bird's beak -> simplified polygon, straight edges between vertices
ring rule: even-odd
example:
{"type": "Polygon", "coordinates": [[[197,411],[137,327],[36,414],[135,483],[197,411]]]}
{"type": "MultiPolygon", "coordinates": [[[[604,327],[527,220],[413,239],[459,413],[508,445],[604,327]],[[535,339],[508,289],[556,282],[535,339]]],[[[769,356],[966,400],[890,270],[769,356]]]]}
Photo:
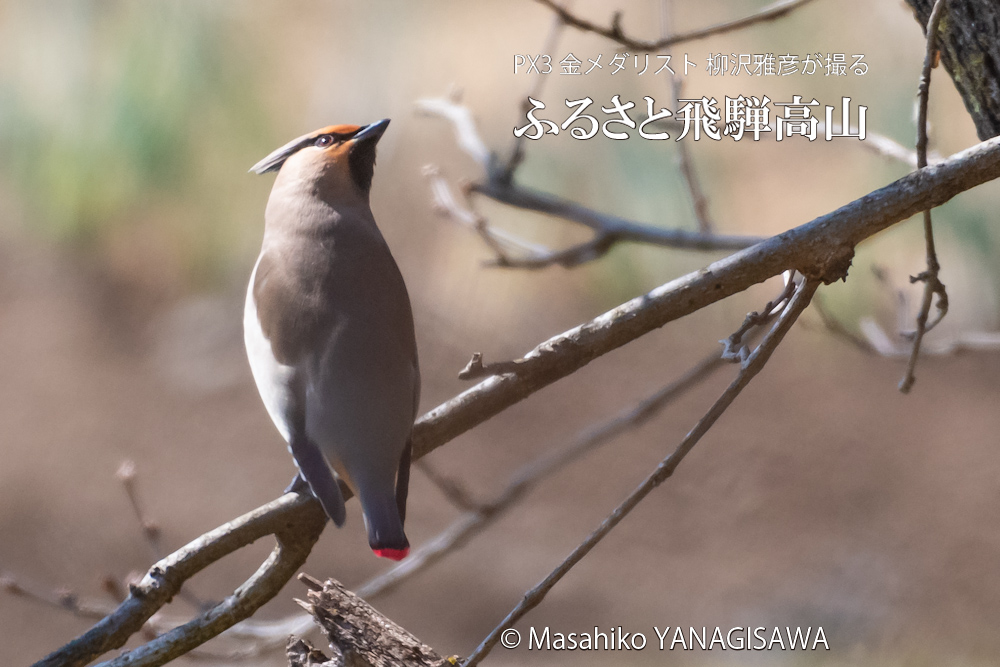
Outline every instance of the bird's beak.
{"type": "Polygon", "coordinates": [[[390,119],[383,119],[367,126],[361,129],[352,139],[355,145],[369,142],[373,145],[378,142],[382,135],[385,131],[390,122],[390,119]]]}
{"type": "Polygon", "coordinates": [[[286,159],[292,154],[301,148],[304,143],[312,142],[312,135],[304,135],[295,139],[283,146],[277,149],[253,166],[249,171],[250,173],[261,174],[279,170],[286,159]]]}

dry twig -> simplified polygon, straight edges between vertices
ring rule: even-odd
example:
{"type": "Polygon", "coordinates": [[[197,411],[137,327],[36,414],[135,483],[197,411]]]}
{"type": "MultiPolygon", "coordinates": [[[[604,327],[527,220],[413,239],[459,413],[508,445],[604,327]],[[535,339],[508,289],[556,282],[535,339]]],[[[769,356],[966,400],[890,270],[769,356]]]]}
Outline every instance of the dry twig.
{"type": "Polygon", "coordinates": [[[806,4],[812,0],[779,0],[750,15],[685,33],[680,33],[654,41],[645,41],[627,36],[621,26],[621,12],[614,13],[610,27],[603,27],[575,15],[566,9],[560,7],[552,0],[536,0],[550,9],[566,24],[583,31],[594,33],[609,39],[625,47],[640,51],[654,51],[687,42],[742,29],[758,23],[777,19],[806,4]]]}
{"type": "MultiPolygon", "coordinates": [[[[904,393],[908,393],[915,382],[915,369],[924,335],[940,322],[948,311],[948,297],[944,286],[939,279],[940,267],[935,248],[931,212],[929,208],[923,211],[923,222],[926,246],[926,270],[911,278],[911,282],[924,282],[924,290],[922,304],[916,319],[916,329],[914,333],[912,350],[905,374],[899,385],[899,390],[904,393]],[[930,310],[935,296],[937,296],[937,315],[933,321],[928,322],[930,310]]],[[[927,166],[927,117],[931,71],[937,59],[937,50],[936,41],[938,29],[944,10],[946,0],[936,0],[927,25],[926,53],[918,90],[918,137],[916,147],[918,158],[918,169],[927,166]]]]}
{"type": "MultiPolygon", "coordinates": [[[[600,258],[621,241],[690,250],[713,251],[743,249],[761,240],[754,236],[720,235],[710,233],[658,227],[599,212],[563,198],[520,185],[513,181],[510,163],[500,164],[494,158],[482,163],[482,151],[466,151],[484,168],[485,178],[463,188],[466,200],[465,206],[460,205],[435,166],[424,170],[431,180],[433,201],[436,209],[462,224],[475,230],[494,253],[493,265],[505,268],[536,269],[557,265],[569,268],[600,258]],[[530,243],[493,227],[481,216],[474,212],[467,198],[471,191],[507,205],[556,217],[588,227],[595,233],[590,240],[559,250],[553,250],[530,243]]],[[[417,109],[426,114],[436,115],[452,122],[459,146],[483,144],[473,122],[464,122],[469,116],[453,108],[461,105],[454,99],[431,99],[417,101],[417,109]]],[[[689,184],[697,211],[699,200],[689,184]]],[[[693,176],[689,164],[688,175],[693,176]]]]}

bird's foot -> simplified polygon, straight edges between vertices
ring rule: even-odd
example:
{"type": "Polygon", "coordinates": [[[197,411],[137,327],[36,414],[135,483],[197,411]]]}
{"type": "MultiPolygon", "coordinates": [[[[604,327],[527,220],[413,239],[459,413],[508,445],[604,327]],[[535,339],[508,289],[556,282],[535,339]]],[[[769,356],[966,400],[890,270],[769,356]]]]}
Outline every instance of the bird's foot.
{"type": "Polygon", "coordinates": [[[301,473],[297,473],[289,485],[284,489],[283,494],[295,492],[298,493],[311,493],[309,486],[301,473]]]}

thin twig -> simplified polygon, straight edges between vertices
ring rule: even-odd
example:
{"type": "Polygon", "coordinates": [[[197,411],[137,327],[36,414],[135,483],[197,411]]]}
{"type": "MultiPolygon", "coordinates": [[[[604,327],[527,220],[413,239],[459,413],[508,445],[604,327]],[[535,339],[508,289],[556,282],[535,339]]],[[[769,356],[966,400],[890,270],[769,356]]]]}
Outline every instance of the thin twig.
{"type": "Polygon", "coordinates": [[[499,202],[527,210],[548,214],[589,227],[599,235],[611,236],[615,242],[626,241],[691,250],[713,251],[743,249],[759,241],[761,237],[720,235],[676,229],[656,227],[636,222],[617,216],[600,213],[563,198],[513,183],[507,185],[491,179],[485,182],[472,184],[472,190],[499,202]]]}
{"type": "Polygon", "coordinates": [[[443,475],[433,466],[422,459],[413,463],[419,469],[446,498],[452,505],[464,512],[477,512],[483,507],[482,503],[477,502],[461,482],[443,475]]]}
{"type": "MultiPolygon", "coordinates": [[[[710,217],[708,203],[695,168],[689,142],[677,142],[679,168],[689,196],[699,231],[705,234],[710,234],[714,232],[715,226],[710,217]]],[[[672,30],[672,20],[673,8],[671,0],[661,0],[660,7],[660,34],[661,40],[667,38],[672,30]]],[[[677,102],[682,97],[683,83],[681,77],[676,74],[670,74],[670,100],[671,108],[676,108],[677,102]]]]}
{"type": "MultiPolygon", "coordinates": [[[[925,341],[921,348],[921,356],[939,356],[952,355],[967,352],[1000,352],[1000,332],[990,331],[966,331],[947,335],[942,334],[933,341],[925,341]]],[[[899,344],[882,326],[872,318],[864,317],[859,320],[859,325],[863,338],[861,342],[867,348],[881,356],[888,358],[908,359],[912,352],[912,339],[899,344]]]]}
{"type": "Polygon", "coordinates": [[[92,620],[100,620],[114,609],[110,606],[95,601],[81,600],[77,594],[67,589],[52,591],[44,587],[24,581],[8,573],[3,573],[0,577],[0,589],[6,593],[15,596],[33,600],[40,603],[63,611],[67,611],[77,617],[92,620]]]}
{"type": "Polygon", "coordinates": [[[654,471],[556,568],[536,586],[526,593],[522,599],[464,662],[462,667],[474,667],[489,653],[499,640],[502,633],[511,627],[528,612],[542,602],[548,592],[655,488],[672,475],[677,466],[764,366],[777,346],[809,302],[820,282],[814,279],[803,281],[773,327],[742,365],[736,378],[672,453],[664,459],[654,471]]]}
{"type": "MultiPolygon", "coordinates": [[[[940,264],[937,257],[934,239],[931,212],[929,208],[923,211],[923,220],[926,248],[926,270],[918,275],[911,278],[911,282],[924,282],[924,287],[922,304],[916,319],[916,329],[913,335],[913,346],[905,374],[899,385],[899,390],[903,393],[909,393],[915,381],[915,369],[924,335],[940,322],[948,311],[948,299],[945,287],[939,279],[940,264]],[[929,314],[935,295],[937,296],[937,315],[933,321],[928,322],[929,314]]],[[[918,157],[918,168],[927,167],[927,118],[931,73],[937,58],[937,48],[936,44],[938,27],[944,11],[946,0],[936,0],[930,15],[926,30],[926,53],[918,90],[918,136],[916,146],[918,157]]]]}
{"type": "Polygon", "coordinates": [[[747,335],[750,331],[767,323],[777,314],[783,311],[789,301],[794,295],[796,288],[794,274],[788,273],[785,277],[785,285],[780,295],[767,303],[761,310],[748,313],[740,327],[726,339],[719,341],[723,346],[721,357],[724,361],[745,363],[751,352],[746,341],[747,335]]]}
{"type": "MultiPolygon", "coordinates": [[[[465,207],[460,204],[436,167],[427,167],[425,173],[431,181],[432,200],[436,210],[477,232],[495,255],[492,265],[505,268],[538,269],[556,265],[570,268],[601,257],[620,242],[631,242],[691,250],[714,251],[743,249],[759,241],[760,237],[719,235],[697,231],[663,228],[599,212],[563,198],[522,186],[508,178],[508,165],[498,165],[491,161],[485,170],[485,179],[462,188],[466,200],[465,207]],[[533,244],[489,225],[486,219],[474,211],[467,197],[471,191],[510,206],[542,213],[580,224],[593,230],[594,235],[590,240],[559,250],[553,250],[533,244]]],[[[472,158],[480,162],[481,152],[466,147],[484,145],[466,108],[460,107],[454,98],[419,100],[416,107],[423,113],[438,116],[452,123],[457,141],[472,158]]]]}
{"type": "MultiPolygon", "coordinates": [[[[846,341],[861,351],[869,355],[877,352],[869,340],[856,334],[849,329],[838,319],[830,313],[826,307],[825,301],[818,294],[813,299],[812,306],[814,311],[819,318],[825,330],[832,334],[836,337],[846,341]]],[[[803,322],[804,326],[808,322],[803,322]]]]}
{"type": "MultiPolygon", "coordinates": [[[[704,234],[712,234],[715,226],[711,219],[708,207],[708,202],[695,169],[688,142],[681,141],[677,145],[680,171],[690,197],[699,231],[704,234]]],[[[678,90],[681,84],[677,84],[678,90]]],[[[680,95],[679,91],[675,94],[680,95]]]]}
{"type": "MultiPolygon", "coordinates": [[[[138,489],[136,464],[131,460],[126,459],[121,463],[116,473],[116,477],[122,484],[132,509],[152,554],[154,561],[159,561],[166,555],[162,543],[162,531],[158,523],[149,517],[143,508],[138,489]]],[[[203,610],[211,605],[183,587],[178,593],[178,597],[184,600],[197,609],[203,610]]]]}
{"type": "MultiPolygon", "coordinates": [[[[523,161],[526,142],[525,136],[515,137],[510,154],[502,168],[497,169],[498,177],[508,183],[512,182],[514,173],[523,161]]],[[[564,27],[565,23],[557,13],[553,18],[541,52],[548,54],[554,53],[556,45],[564,27]]],[[[535,76],[535,80],[532,87],[521,106],[520,111],[522,115],[530,109],[528,98],[538,99],[543,88],[549,77],[538,72],[535,76]]],[[[571,0],[565,0],[563,6],[553,5],[562,12],[568,10],[572,4],[571,0]]]]}
{"type": "Polygon", "coordinates": [[[552,0],[536,0],[549,8],[567,24],[582,31],[589,32],[605,37],[625,47],[639,51],[654,51],[675,45],[737,30],[762,22],[777,19],[806,4],[812,0],[780,0],[754,13],[741,18],[717,24],[685,33],[680,33],[654,41],[646,41],[626,36],[621,27],[621,13],[615,13],[610,27],[603,27],[575,15],[558,5],[552,0]]]}
{"type": "Polygon", "coordinates": [[[136,464],[130,460],[124,460],[120,465],[116,473],[116,477],[122,484],[131,507],[149,547],[154,560],[159,560],[165,555],[162,547],[161,536],[161,530],[158,523],[148,517],[143,510],[136,486],[136,464]]]}

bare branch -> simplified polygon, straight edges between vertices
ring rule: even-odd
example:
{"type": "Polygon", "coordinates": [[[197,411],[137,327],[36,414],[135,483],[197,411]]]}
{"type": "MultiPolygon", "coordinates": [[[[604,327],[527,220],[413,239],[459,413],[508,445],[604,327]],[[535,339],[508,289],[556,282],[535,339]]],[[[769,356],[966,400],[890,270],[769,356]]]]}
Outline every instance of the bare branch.
{"type": "MultiPolygon", "coordinates": [[[[708,206],[708,201],[696,172],[688,143],[689,142],[678,142],[678,158],[680,170],[691,200],[699,232],[707,235],[712,234],[715,226],[710,217],[708,206]]],[[[675,95],[679,96],[680,84],[675,82],[676,90],[675,95]]]]}
{"type": "Polygon", "coordinates": [[[475,183],[471,186],[473,191],[505,204],[558,217],[589,227],[600,235],[611,237],[614,242],[626,241],[684,249],[710,251],[743,249],[760,241],[760,237],[746,236],[730,236],[656,227],[639,223],[617,216],[597,212],[565,199],[513,183],[504,184],[494,178],[482,183],[475,183]]]}
{"type": "MultiPolygon", "coordinates": [[[[818,316],[825,330],[837,337],[846,341],[861,351],[867,354],[872,354],[876,352],[872,344],[866,339],[849,330],[844,324],[830,313],[827,309],[824,301],[818,294],[813,298],[812,306],[814,311],[818,316]]],[[[803,321],[803,326],[807,323],[803,321]]]]}
{"type": "MultiPolygon", "coordinates": [[[[966,352],[1000,352],[1000,332],[967,331],[940,337],[933,341],[925,341],[921,348],[921,356],[942,356],[966,352]]],[[[859,327],[863,336],[862,344],[879,355],[888,358],[908,359],[912,353],[912,339],[905,344],[896,341],[871,317],[860,318],[859,327]]]]}
{"type": "MultiPolygon", "coordinates": [[[[514,139],[512,150],[502,169],[502,178],[506,181],[512,181],[514,173],[524,159],[525,137],[521,136],[514,139]]],[[[558,15],[554,16],[542,48],[541,53],[553,53],[565,24],[558,15]]],[[[528,98],[533,97],[537,99],[549,77],[536,72],[534,84],[522,104],[520,110],[522,114],[526,113],[530,107],[528,98]]],[[[565,0],[564,4],[567,9],[571,4],[571,0],[565,0]]]]}
{"type": "Polygon", "coordinates": [[[522,255],[543,255],[551,251],[547,248],[538,244],[531,243],[501,229],[491,227],[486,219],[475,211],[469,198],[469,187],[461,188],[465,205],[459,203],[446,179],[442,176],[438,167],[434,165],[427,165],[423,171],[430,181],[433,205],[436,211],[445,217],[474,231],[495,254],[496,263],[505,264],[511,261],[509,253],[516,252],[522,255]]]}
{"type": "MultiPolygon", "coordinates": [[[[715,226],[709,216],[708,203],[696,171],[688,142],[678,142],[677,146],[680,171],[688,192],[699,231],[706,234],[713,233],[715,226]]],[[[660,39],[668,38],[672,29],[673,7],[671,0],[660,0],[660,39]]],[[[683,83],[682,78],[671,72],[670,79],[670,107],[676,108],[677,100],[682,98],[683,83]]]]}
{"type": "Polygon", "coordinates": [[[461,104],[461,93],[453,92],[448,99],[423,99],[416,102],[416,108],[420,113],[444,118],[450,122],[455,130],[456,138],[459,146],[472,158],[485,169],[491,158],[491,153],[477,131],[474,119],[470,110],[461,104]]]}
{"type": "Polygon", "coordinates": [[[155,560],[161,559],[164,554],[161,539],[161,531],[159,525],[153,520],[147,517],[140,502],[136,485],[136,467],[134,461],[126,460],[121,463],[116,473],[116,477],[122,484],[134,513],[155,560]]]}
{"type": "Polygon", "coordinates": [[[490,633],[464,663],[462,667],[474,667],[489,653],[499,640],[502,633],[540,603],[551,589],[598,543],[608,534],[655,488],[672,475],[678,465],[762,368],[797,318],[807,306],[821,281],[809,278],[801,284],[773,327],[742,365],[736,378],[672,453],[663,460],[658,466],[564,561],[536,586],[525,594],[523,598],[495,629],[490,633]]]}
{"type": "MultiPolygon", "coordinates": [[[[425,173],[431,180],[432,195],[435,208],[452,219],[476,231],[495,255],[494,266],[506,268],[538,269],[556,265],[571,268],[603,256],[619,242],[633,242],[684,249],[711,251],[743,249],[760,241],[760,237],[746,236],[728,236],[657,227],[598,212],[568,200],[515,184],[509,164],[499,165],[492,161],[487,165],[485,181],[470,184],[462,190],[466,193],[466,206],[460,205],[436,167],[425,168],[425,173]],[[587,241],[561,250],[553,250],[533,244],[490,226],[484,217],[474,212],[467,198],[468,192],[475,192],[504,204],[553,216],[583,225],[594,231],[594,237],[587,241]]],[[[464,122],[470,115],[452,99],[446,100],[419,100],[417,108],[453,122],[460,145],[482,143],[473,124],[464,122]],[[462,137],[471,132],[478,138],[474,142],[462,137]],[[454,118],[463,119],[455,125],[454,118]]],[[[691,190],[700,226],[706,224],[704,199],[691,190]]],[[[699,188],[689,164],[686,174],[690,188],[699,188]]],[[[476,159],[476,153],[466,150],[476,159]]]]}
{"type": "Polygon", "coordinates": [[[738,329],[726,339],[720,341],[724,347],[720,358],[725,361],[745,363],[750,354],[749,346],[746,341],[747,335],[752,329],[765,325],[775,316],[783,310],[795,292],[796,284],[793,275],[786,274],[786,279],[784,288],[779,296],[766,304],[761,310],[748,313],[744,321],[738,329]]]}
{"type": "Polygon", "coordinates": [[[89,631],[37,663],[35,667],[81,667],[106,652],[121,647],[130,636],[140,630],[153,614],[177,594],[183,582],[212,563],[268,534],[274,534],[279,544],[262,567],[229,598],[184,626],[175,629],[121,658],[103,664],[110,666],[127,665],[161,665],[218,634],[227,627],[250,616],[265,602],[273,597],[303,563],[326,523],[326,517],[316,500],[308,495],[290,493],[200,537],[154,565],[140,583],[131,587],[128,598],[112,613],[99,622],[89,631]]]}
{"type": "Polygon", "coordinates": [[[67,611],[80,618],[95,620],[100,620],[111,611],[112,607],[95,602],[80,599],[78,595],[67,589],[52,591],[44,587],[21,580],[8,573],[3,573],[0,577],[0,589],[10,595],[26,598],[63,611],[67,611]]]}
{"type": "Polygon", "coordinates": [[[682,43],[701,39],[745,28],[758,23],[777,19],[806,4],[812,0],[779,0],[756,12],[741,18],[685,33],[677,34],[654,41],[644,41],[625,35],[620,24],[620,13],[616,13],[609,27],[603,27],[584,19],[580,18],[558,5],[552,0],[536,0],[550,9],[566,24],[583,31],[600,35],[625,47],[640,51],[654,51],[682,43]]]}
{"type": "MultiPolygon", "coordinates": [[[[924,291],[922,304],[916,320],[916,329],[914,333],[912,350],[905,374],[899,385],[899,390],[903,393],[909,393],[915,381],[915,369],[924,335],[946,316],[948,308],[948,299],[944,284],[939,279],[940,268],[935,247],[931,213],[928,209],[923,212],[923,219],[926,247],[926,270],[915,277],[911,278],[911,282],[924,282],[924,291]],[[937,296],[937,316],[932,322],[928,322],[930,310],[935,296],[937,296]]],[[[916,148],[918,157],[918,167],[922,168],[927,165],[927,118],[931,72],[937,60],[936,39],[946,0],[936,0],[928,20],[925,59],[918,89],[918,136],[916,148]]]]}
{"type": "Polygon", "coordinates": [[[439,473],[435,467],[422,459],[414,462],[414,466],[422,472],[446,498],[452,505],[464,512],[475,512],[484,507],[469,492],[462,483],[439,473]]]}
{"type": "MultiPolygon", "coordinates": [[[[162,532],[159,524],[145,513],[139,496],[136,464],[131,460],[124,460],[115,474],[123,486],[134,514],[138,522],[155,561],[162,559],[165,554],[162,543],[162,532]]],[[[178,592],[178,596],[197,609],[201,610],[208,606],[200,597],[183,588],[178,592]]]]}

